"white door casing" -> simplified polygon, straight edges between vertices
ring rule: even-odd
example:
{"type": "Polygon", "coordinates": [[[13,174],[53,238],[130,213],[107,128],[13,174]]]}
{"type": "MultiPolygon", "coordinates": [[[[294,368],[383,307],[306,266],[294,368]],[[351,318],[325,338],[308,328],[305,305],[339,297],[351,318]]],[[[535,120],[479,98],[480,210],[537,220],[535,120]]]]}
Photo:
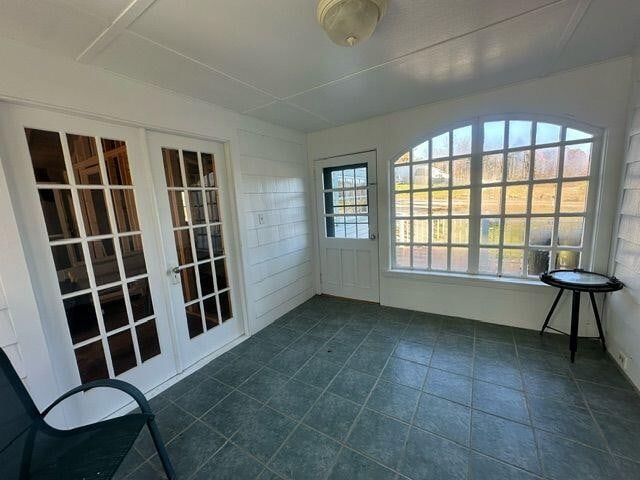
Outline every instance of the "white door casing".
{"type": "Polygon", "coordinates": [[[379,302],[379,279],[376,153],[371,151],[315,161],[316,203],[318,223],[321,293],[342,297],[374,302],[379,302]]]}

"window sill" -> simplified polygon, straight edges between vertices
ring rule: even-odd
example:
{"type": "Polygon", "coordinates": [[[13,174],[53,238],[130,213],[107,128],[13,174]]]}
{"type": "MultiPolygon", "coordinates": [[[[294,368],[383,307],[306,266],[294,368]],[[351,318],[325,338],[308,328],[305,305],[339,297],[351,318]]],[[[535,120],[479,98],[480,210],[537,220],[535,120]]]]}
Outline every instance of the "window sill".
{"type": "Polygon", "coordinates": [[[455,273],[433,272],[420,272],[409,270],[392,269],[383,271],[383,276],[391,278],[406,279],[442,284],[448,284],[460,286],[470,286],[525,291],[531,292],[533,290],[541,291],[548,290],[550,287],[537,279],[525,279],[494,277],[489,276],[455,273]]]}

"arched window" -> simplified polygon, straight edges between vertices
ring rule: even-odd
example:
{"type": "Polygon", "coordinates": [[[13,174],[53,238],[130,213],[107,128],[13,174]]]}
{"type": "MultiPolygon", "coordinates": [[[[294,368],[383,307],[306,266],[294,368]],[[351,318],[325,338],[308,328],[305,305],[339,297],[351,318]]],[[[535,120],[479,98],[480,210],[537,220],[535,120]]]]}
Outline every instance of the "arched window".
{"type": "Polygon", "coordinates": [[[593,167],[598,138],[597,132],[564,122],[532,117],[510,116],[472,121],[432,137],[402,154],[393,161],[391,205],[392,225],[392,267],[399,270],[438,271],[527,278],[536,276],[547,269],[585,267],[589,264],[588,234],[591,229],[597,168],[593,167]]]}

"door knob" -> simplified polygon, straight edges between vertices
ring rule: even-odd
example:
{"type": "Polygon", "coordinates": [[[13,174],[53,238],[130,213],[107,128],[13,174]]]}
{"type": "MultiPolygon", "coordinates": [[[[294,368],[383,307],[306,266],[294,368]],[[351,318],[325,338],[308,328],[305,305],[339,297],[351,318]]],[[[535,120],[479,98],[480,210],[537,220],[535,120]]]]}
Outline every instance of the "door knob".
{"type": "Polygon", "coordinates": [[[371,235],[370,233],[370,240],[376,240],[376,234],[372,233],[371,235]]]}
{"type": "Polygon", "coordinates": [[[180,270],[178,266],[176,266],[172,268],[167,272],[171,279],[171,283],[174,285],[178,285],[180,282],[180,270]]]}

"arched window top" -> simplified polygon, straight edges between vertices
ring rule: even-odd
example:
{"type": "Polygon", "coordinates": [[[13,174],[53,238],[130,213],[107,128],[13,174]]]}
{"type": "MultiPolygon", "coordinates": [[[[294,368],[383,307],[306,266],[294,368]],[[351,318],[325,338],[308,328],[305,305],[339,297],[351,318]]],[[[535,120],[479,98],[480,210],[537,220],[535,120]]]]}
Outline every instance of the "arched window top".
{"type": "Polygon", "coordinates": [[[550,268],[571,268],[588,265],[589,259],[588,242],[583,239],[590,233],[594,196],[589,194],[597,169],[593,168],[596,131],[572,121],[545,117],[512,115],[487,118],[461,123],[450,129],[439,132],[398,155],[392,161],[392,266],[397,269],[446,271],[500,276],[533,277],[550,268]]]}

